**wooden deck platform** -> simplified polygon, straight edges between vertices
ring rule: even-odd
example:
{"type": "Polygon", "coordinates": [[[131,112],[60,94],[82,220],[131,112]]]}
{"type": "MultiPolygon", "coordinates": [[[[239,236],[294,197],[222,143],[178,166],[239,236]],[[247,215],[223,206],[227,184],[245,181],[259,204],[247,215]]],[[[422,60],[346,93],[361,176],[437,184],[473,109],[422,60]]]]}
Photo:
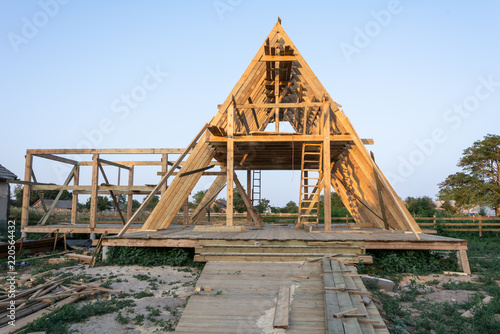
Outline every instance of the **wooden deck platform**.
{"type": "Polygon", "coordinates": [[[373,303],[365,307],[360,300],[362,296],[370,296],[359,277],[354,276],[356,272],[355,267],[349,266],[350,270],[335,260],[326,260],[326,263],[274,263],[252,262],[208,262],[201,275],[196,287],[201,290],[208,288],[212,291],[192,295],[176,329],[177,333],[321,333],[389,333],[373,303]],[[357,308],[357,317],[333,318],[333,314],[350,310],[357,308]],[[332,269],[343,269],[351,274],[347,275],[340,273],[331,273],[332,269]],[[286,291],[287,297],[284,302],[279,298],[279,290],[286,291]],[[334,291],[335,287],[341,287],[342,291],[334,291]]]}
{"type": "Polygon", "coordinates": [[[357,230],[345,228],[332,229],[332,232],[313,233],[287,226],[275,226],[266,224],[262,229],[255,229],[248,227],[246,232],[208,232],[194,231],[194,225],[171,225],[168,229],[153,231],[143,231],[126,234],[120,238],[109,236],[103,240],[103,245],[112,246],[174,247],[199,247],[206,240],[217,240],[222,242],[239,244],[243,242],[257,242],[261,241],[276,242],[284,242],[290,244],[302,244],[309,242],[325,242],[356,241],[363,242],[365,249],[390,249],[453,250],[467,250],[467,240],[458,239],[426,234],[420,234],[420,240],[417,240],[413,234],[396,231],[392,232],[373,228],[366,228],[357,230]]]}
{"type": "MultiPolygon", "coordinates": [[[[103,246],[169,247],[185,247],[197,249],[197,261],[211,261],[215,260],[236,261],[302,261],[309,257],[320,256],[333,253],[337,254],[352,253],[338,248],[342,246],[360,247],[363,251],[357,255],[363,254],[367,250],[381,249],[390,250],[434,250],[457,251],[460,265],[464,272],[471,274],[466,253],[467,247],[467,241],[465,240],[426,234],[419,234],[420,238],[418,241],[413,234],[400,231],[390,231],[374,228],[357,229],[339,228],[334,229],[330,232],[313,233],[287,226],[275,226],[267,224],[261,229],[253,229],[250,225],[245,232],[217,232],[195,231],[193,225],[171,225],[168,229],[155,231],[144,231],[126,234],[122,237],[110,236],[103,239],[103,246]],[[203,253],[203,247],[220,247],[221,251],[211,251],[211,254],[203,253]],[[279,252],[269,249],[262,251],[265,246],[280,246],[279,252]],[[303,246],[303,252],[308,254],[299,254],[297,246],[303,246]],[[324,247],[316,251],[314,247],[324,247]],[[240,249],[246,245],[246,249],[240,249]]],[[[360,262],[355,259],[351,262],[360,262]]]]}

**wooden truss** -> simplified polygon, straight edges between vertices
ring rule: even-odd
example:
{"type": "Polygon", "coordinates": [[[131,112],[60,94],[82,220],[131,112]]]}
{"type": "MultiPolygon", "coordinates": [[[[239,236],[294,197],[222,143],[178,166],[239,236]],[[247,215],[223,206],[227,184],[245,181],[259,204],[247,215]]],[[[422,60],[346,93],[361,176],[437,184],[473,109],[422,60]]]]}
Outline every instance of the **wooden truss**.
{"type": "MultiPolygon", "coordinates": [[[[418,238],[420,229],[365,147],[374,141],[360,138],[339,105],[330,96],[303,58],[278,21],[242,76],[201,135],[199,140],[194,141],[189,156],[144,225],[142,230],[156,230],[168,227],[206,169],[214,159],[220,163],[225,172],[225,177],[218,177],[195,215],[212,202],[223,187],[227,186],[227,225],[233,225],[233,185],[235,181],[248,206],[249,202],[240,183],[235,177],[234,170],[301,170],[302,148],[304,143],[322,144],[322,178],[319,187],[324,193],[325,231],[331,231],[331,188],[337,192],[359,226],[410,231],[418,238]],[[280,132],[281,122],[289,122],[294,132],[280,132]]],[[[119,235],[125,234],[125,227],[119,235]]]]}

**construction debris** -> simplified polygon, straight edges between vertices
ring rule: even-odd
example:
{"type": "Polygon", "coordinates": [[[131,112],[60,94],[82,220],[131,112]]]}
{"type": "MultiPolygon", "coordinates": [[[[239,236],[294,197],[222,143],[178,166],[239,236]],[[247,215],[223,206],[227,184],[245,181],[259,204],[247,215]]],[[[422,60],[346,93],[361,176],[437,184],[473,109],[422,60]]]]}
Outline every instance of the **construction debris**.
{"type": "MultiPolygon", "coordinates": [[[[0,307],[4,310],[0,314],[0,333],[13,333],[24,328],[31,322],[55,310],[64,305],[72,303],[85,296],[94,296],[101,293],[115,294],[123,292],[100,287],[100,282],[85,283],[71,280],[72,274],[67,271],[78,269],[82,269],[86,265],[80,265],[63,268],[57,272],[54,269],[34,275],[28,274],[23,274],[15,281],[15,285],[26,288],[16,291],[16,297],[14,301],[2,290],[9,291],[11,283],[10,281],[2,286],[0,302],[0,307]],[[16,320],[15,327],[7,326],[10,320],[8,306],[13,304],[16,310],[15,314],[16,320]]],[[[68,260],[65,257],[61,260],[68,260]]]]}

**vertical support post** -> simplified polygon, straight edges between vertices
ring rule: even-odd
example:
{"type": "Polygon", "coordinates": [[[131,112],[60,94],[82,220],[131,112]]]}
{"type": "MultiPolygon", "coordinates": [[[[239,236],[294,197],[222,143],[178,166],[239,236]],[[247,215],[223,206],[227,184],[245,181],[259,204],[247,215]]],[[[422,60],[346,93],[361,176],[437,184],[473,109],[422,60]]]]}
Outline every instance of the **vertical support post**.
{"type": "Polygon", "coordinates": [[[227,196],[226,219],[226,225],[231,226],[233,225],[233,184],[234,162],[234,107],[232,103],[227,110],[227,132],[228,136],[227,143],[227,185],[226,183],[227,191],[227,196]]]}
{"type": "Polygon", "coordinates": [[[482,239],[482,217],[478,217],[479,234],[479,235],[482,239]]]}
{"type": "MultiPolygon", "coordinates": [[[[133,196],[131,192],[129,194],[128,192],[127,205],[127,221],[129,221],[132,215],[132,208],[133,196]]],[[[134,170],[134,165],[129,165],[129,169],[128,184],[129,187],[133,186],[134,170]]]]}
{"type": "MultiPolygon", "coordinates": [[[[247,189],[246,187],[247,192],[247,196],[250,200],[250,206],[253,206],[253,201],[251,200],[252,196],[252,191],[251,186],[252,188],[251,181],[251,170],[247,170],[247,189]]],[[[250,210],[247,210],[247,223],[250,223],[252,219],[251,217],[250,210]]],[[[255,223],[257,223],[256,221],[255,223]]]]}
{"type": "Polygon", "coordinates": [[[185,201],[183,207],[184,220],[183,223],[184,225],[188,225],[189,223],[189,214],[188,209],[189,211],[189,205],[188,207],[189,201],[188,203],[189,196],[188,196],[185,201]]]}
{"type": "MultiPolygon", "coordinates": [[[[167,173],[168,169],[168,154],[164,154],[166,153],[162,154],[162,160],[161,158],[162,164],[162,175],[164,175],[167,173]]],[[[164,194],[167,189],[167,187],[168,179],[167,182],[164,183],[161,188],[161,196],[163,197],[164,194]]]]}
{"type": "Polygon", "coordinates": [[[331,138],[330,131],[330,108],[329,104],[325,104],[323,108],[324,117],[323,132],[324,143],[323,144],[323,171],[324,193],[324,221],[325,231],[331,231],[331,155],[330,142],[331,138]]]}
{"type": "Polygon", "coordinates": [[[98,162],[99,154],[93,154],[92,175],[91,195],[90,216],[90,226],[91,232],[95,228],[97,217],[97,211],[98,189],[99,173],[98,162]]]}
{"type": "MultiPolygon", "coordinates": [[[[29,207],[31,187],[29,184],[25,184],[23,190],[22,214],[21,215],[21,228],[27,227],[29,219],[29,207]]],[[[27,153],[25,159],[26,157],[25,166],[25,172],[24,181],[31,182],[33,157],[30,153],[27,153]]],[[[24,237],[24,231],[23,234],[24,237]]]]}
{"type": "MultiPolygon", "coordinates": [[[[71,220],[71,224],[76,224],[77,219],[78,199],[78,191],[74,190],[76,191],[73,191],[72,200],[71,220]]],[[[79,178],[80,166],[76,166],[75,171],[74,169],[73,182],[76,187],[77,186],[79,185],[79,178]]]]}

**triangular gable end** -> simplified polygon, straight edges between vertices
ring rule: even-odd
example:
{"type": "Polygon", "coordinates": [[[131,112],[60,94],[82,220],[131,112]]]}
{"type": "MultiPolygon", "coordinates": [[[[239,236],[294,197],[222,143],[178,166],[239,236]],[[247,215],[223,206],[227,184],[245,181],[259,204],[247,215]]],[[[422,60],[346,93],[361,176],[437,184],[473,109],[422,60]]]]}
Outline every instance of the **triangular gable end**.
{"type": "Polygon", "coordinates": [[[325,200],[325,230],[330,230],[329,203],[331,186],[337,192],[359,226],[410,231],[418,238],[420,229],[374,161],[365,147],[371,141],[361,139],[338,104],[331,98],[282,27],[279,21],[273,28],[246,70],[208,125],[201,138],[197,143],[144,225],[143,230],[167,229],[202,175],[202,171],[215,159],[222,167],[223,175],[218,176],[195,214],[199,213],[203,206],[208,206],[227,183],[228,187],[228,224],[232,224],[232,186],[234,181],[239,189],[243,189],[235,177],[234,170],[279,170],[304,169],[303,148],[308,145],[320,145],[323,159],[319,170],[318,186],[312,190],[318,192],[323,189],[325,200]],[[290,133],[279,132],[281,122],[289,122],[294,131],[290,133]],[[275,131],[263,131],[274,123],[275,131]]]}

